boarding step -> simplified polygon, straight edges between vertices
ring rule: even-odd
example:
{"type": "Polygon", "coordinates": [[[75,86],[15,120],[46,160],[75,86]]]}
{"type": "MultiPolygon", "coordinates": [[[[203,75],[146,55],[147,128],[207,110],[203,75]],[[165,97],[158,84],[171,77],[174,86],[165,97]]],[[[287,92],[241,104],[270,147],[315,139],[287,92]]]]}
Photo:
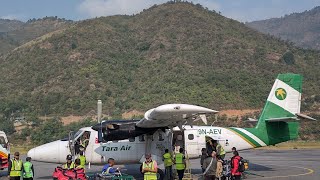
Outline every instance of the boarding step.
{"type": "Polygon", "coordinates": [[[190,173],[184,173],[184,177],[181,179],[186,180],[192,180],[193,178],[192,179],[192,174],[190,173]]]}

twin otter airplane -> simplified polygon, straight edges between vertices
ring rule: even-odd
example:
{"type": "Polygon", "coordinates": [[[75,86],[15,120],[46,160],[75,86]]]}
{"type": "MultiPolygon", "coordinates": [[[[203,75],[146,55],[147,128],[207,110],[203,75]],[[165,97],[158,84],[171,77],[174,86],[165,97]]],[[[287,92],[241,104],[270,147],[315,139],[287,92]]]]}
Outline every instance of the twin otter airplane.
{"type": "Polygon", "coordinates": [[[167,149],[183,147],[190,158],[198,158],[201,154],[201,149],[206,147],[206,138],[209,137],[219,142],[227,152],[230,152],[232,147],[242,150],[272,145],[294,139],[298,138],[299,120],[303,119],[316,120],[308,116],[300,114],[301,95],[302,87],[302,76],[297,74],[279,74],[271,90],[264,108],[257,123],[256,127],[252,128],[223,127],[205,126],[191,126],[194,121],[201,120],[206,123],[206,115],[211,115],[217,113],[218,111],[198,106],[185,104],[166,104],[147,111],[141,120],[134,120],[104,121],[92,127],[81,128],[72,138],[59,140],[36,147],[30,150],[28,154],[33,160],[46,162],[61,163],[65,162],[67,154],[77,154],[80,140],[84,137],[89,140],[85,151],[86,160],[92,164],[100,164],[105,163],[107,159],[111,157],[117,160],[117,163],[121,164],[138,163],[142,161],[146,152],[150,152],[155,160],[161,163],[163,154],[165,149],[167,149]]]}

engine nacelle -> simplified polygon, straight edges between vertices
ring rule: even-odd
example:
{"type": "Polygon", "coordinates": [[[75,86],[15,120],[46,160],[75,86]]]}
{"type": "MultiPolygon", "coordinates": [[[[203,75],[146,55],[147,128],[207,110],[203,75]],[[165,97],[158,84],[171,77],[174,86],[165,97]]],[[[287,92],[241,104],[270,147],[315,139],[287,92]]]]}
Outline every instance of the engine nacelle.
{"type": "Polygon", "coordinates": [[[131,138],[139,136],[145,134],[152,134],[159,128],[141,128],[136,126],[136,121],[134,120],[132,121],[125,120],[120,122],[118,121],[103,121],[103,122],[92,127],[94,130],[98,131],[98,137],[100,143],[102,140],[102,138],[106,141],[122,140],[131,138]]]}

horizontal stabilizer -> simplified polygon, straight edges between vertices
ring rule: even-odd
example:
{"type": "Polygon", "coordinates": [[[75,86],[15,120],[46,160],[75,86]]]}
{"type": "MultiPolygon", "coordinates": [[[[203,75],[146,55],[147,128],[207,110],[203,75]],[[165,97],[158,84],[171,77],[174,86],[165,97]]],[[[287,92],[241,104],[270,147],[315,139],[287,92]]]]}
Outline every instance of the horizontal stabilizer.
{"type": "Polygon", "coordinates": [[[258,122],[258,120],[257,119],[249,118],[244,122],[258,122]]]}
{"type": "Polygon", "coordinates": [[[309,116],[302,114],[297,113],[296,116],[292,117],[288,117],[272,118],[266,119],[267,122],[281,122],[279,121],[286,122],[291,122],[298,121],[302,120],[301,121],[305,120],[312,121],[317,121],[317,120],[309,116]]]}
{"type": "Polygon", "coordinates": [[[306,120],[317,121],[317,120],[309,116],[303,114],[299,114],[299,113],[295,115],[301,120],[306,120]]]}
{"type": "Polygon", "coordinates": [[[267,122],[289,122],[298,121],[300,120],[296,117],[281,117],[279,118],[272,118],[264,120],[267,122]]]}

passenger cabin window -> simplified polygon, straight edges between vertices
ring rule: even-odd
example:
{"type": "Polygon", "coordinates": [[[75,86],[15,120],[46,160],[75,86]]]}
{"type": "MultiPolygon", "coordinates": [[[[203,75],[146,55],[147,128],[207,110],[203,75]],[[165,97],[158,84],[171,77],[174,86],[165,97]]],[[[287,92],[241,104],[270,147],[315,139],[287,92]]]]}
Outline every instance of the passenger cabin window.
{"type": "Polygon", "coordinates": [[[162,141],[164,141],[164,139],[161,132],[160,134],[159,132],[159,139],[157,140],[162,141]]]}
{"type": "Polygon", "coordinates": [[[145,141],[144,136],[145,135],[140,135],[139,138],[140,143],[141,142],[145,141]]]}
{"type": "Polygon", "coordinates": [[[189,134],[188,137],[189,140],[193,140],[194,139],[194,135],[193,134],[189,134]]]}
{"type": "Polygon", "coordinates": [[[135,137],[131,138],[133,137],[129,138],[129,142],[135,142],[135,137]]]}

